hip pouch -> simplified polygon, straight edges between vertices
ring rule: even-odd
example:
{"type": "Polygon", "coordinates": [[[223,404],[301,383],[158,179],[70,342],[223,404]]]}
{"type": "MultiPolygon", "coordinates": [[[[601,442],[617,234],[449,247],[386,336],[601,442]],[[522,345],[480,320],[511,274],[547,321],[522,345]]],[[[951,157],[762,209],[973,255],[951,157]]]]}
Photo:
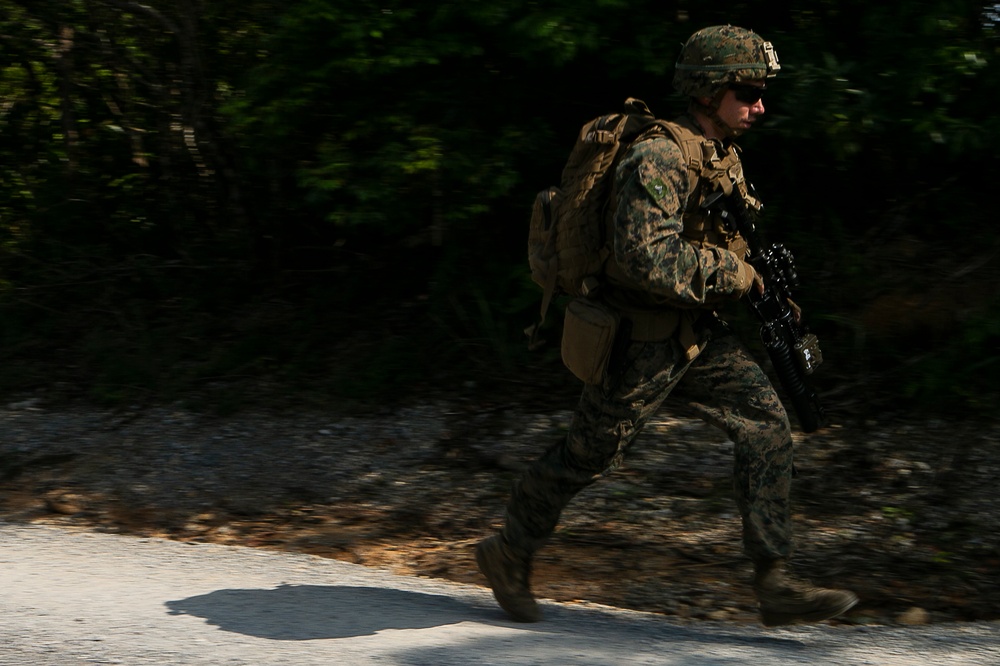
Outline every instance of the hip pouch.
{"type": "Polygon", "coordinates": [[[585,298],[577,298],[570,301],[566,308],[561,345],[561,355],[564,364],[577,378],[587,384],[599,384],[603,383],[614,346],[615,336],[619,322],[619,315],[603,303],[585,298]]]}

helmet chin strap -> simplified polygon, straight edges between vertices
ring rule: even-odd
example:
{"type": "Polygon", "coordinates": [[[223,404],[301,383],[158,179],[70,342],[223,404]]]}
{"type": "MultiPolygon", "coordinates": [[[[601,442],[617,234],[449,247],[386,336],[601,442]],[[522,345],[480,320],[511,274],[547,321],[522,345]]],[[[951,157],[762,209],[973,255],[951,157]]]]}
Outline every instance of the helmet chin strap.
{"type": "Polygon", "coordinates": [[[743,128],[733,128],[726,124],[718,114],[718,110],[721,105],[722,99],[728,89],[727,87],[723,87],[715,95],[709,104],[703,104],[696,98],[692,100],[693,103],[701,113],[707,117],[712,124],[723,137],[729,139],[736,138],[744,133],[743,128]]]}
{"type": "Polygon", "coordinates": [[[725,124],[717,112],[717,107],[713,106],[708,116],[713,125],[717,128],[724,137],[729,138],[735,138],[743,134],[744,130],[741,128],[733,128],[725,124]]]}

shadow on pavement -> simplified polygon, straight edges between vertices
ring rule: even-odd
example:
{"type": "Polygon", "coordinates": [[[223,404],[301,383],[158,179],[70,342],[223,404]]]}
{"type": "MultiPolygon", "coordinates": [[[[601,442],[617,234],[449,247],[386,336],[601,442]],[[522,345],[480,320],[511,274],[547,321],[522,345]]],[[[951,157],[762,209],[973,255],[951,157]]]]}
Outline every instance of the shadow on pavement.
{"type": "Polygon", "coordinates": [[[344,638],[374,634],[387,629],[423,629],[473,620],[484,615],[483,609],[445,596],[371,587],[296,585],[282,585],[272,589],[225,589],[166,603],[171,615],[187,615],[199,617],[223,630],[263,638],[279,640],[304,640],[344,638]]]}
{"type": "MultiPolygon", "coordinates": [[[[545,606],[546,622],[528,625],[511,622],[498,607],[486,607],[441,595],[376,587],[324,585],[282,585],[272,589],[224,589],[165,603],[171,615],[186,615],[200,618],[224,631],[273,640],[296,641],[349,638],[374,635],[383,630],[420,630],[467,622],[485,625],[516,627],[543,641],[545,646],[531,649],[564,649],[568,645],[597,652],[611,644],[644,645],[650,643],[673,645],[732,645],[782,649],[796,653],[804,647],[799,640],[733,631],[713,625],[685,627],[661,623],[654,617],[624,617],[596,609],[570,609],[545,606]]],[[[470,632],[469,637],[483,648],[489,646],[503,654],[510,648],[511,637],[470,632]]],[[[453,663],[450,649],[470,649],[466,643],[463,648],[438,646],[422,653],[423,663],[453,663]]],[[[531,663],[552,663],[549,658],[531,663]]]]}

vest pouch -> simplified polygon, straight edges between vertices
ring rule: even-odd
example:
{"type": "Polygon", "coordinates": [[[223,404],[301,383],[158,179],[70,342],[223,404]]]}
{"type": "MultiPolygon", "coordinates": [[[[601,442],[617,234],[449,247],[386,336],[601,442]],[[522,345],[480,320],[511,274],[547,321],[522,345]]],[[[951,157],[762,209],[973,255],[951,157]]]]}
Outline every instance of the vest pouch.
{"type": "Polygon", "coordinates": [[[561,354],[563,362],[574,375],[586,384],[594,385],[603,383],[614,346],[615,337],[619,322],[618,314],[601,302],[584,298],[575,298],[568,303],[565,313],[561,346],[561,354]]]}

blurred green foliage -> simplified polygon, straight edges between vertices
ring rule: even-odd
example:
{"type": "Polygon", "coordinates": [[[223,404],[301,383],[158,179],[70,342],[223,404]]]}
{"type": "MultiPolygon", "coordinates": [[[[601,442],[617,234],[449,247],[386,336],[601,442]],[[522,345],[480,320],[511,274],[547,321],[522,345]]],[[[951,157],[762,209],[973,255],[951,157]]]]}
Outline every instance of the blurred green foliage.
{"type": "Polygon", "coordinates": [[[766,123],[742,141],[748,173],[767,204],[767,233],[795,250],[804,284],[801,299],[829,359],[817,380],[831,394],[850,386],[862,403],[988,408],[999,391],[1000,305],[993,295],[998,272],[990,180],[998,149],[998,10],[994,4],[959,0],[731,3],[507,0],[425,3],[330,0],[175,0],[0,0],[0,356],[6,369],[0,388],[13,391],[65,381],[102,400],[182,394],[190,388],[267,379],[350,397],[398,395],[435,383],[523,375],[558,366],[558,355],[527,356],[520,331],[535,315],[540,294],[527,278],[524,250],[528,208],[535,192],[556,180],[579,125],[637,95],[663,117],[677,115],[685,103],[670,92],[671,65],[688,34],[703,26],[730,22],[754,29],[776,44],[783,70],[766,95],[766,123]]]}

